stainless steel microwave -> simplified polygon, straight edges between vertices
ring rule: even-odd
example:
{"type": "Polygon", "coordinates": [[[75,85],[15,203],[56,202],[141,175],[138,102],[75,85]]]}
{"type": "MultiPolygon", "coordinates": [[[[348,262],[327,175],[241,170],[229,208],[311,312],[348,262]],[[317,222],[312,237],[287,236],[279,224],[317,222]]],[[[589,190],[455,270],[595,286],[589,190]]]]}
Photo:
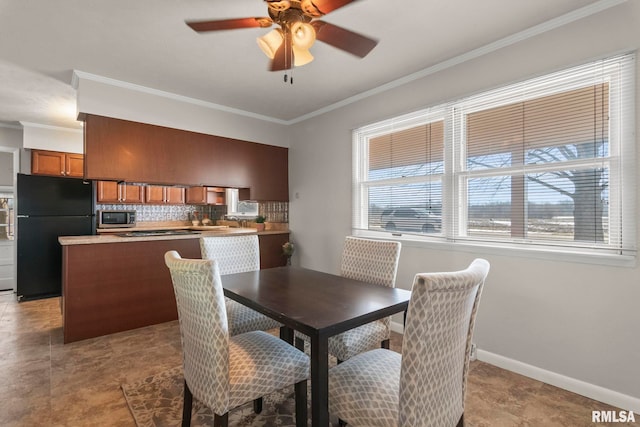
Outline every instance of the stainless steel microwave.
{"type": "Polygon", "coordinates": [[[124,228],[135,227],[136,223],[136,210],[100,210],[97,212],[98,228],[124,228]]]}

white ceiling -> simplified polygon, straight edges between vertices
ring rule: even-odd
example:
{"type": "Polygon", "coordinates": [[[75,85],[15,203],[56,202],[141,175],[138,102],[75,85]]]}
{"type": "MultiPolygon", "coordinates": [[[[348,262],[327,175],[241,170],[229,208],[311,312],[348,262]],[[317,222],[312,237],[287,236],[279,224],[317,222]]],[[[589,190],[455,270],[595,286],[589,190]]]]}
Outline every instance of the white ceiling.
{"type": "Polygon", "coordinates": [[[284,121],[291,121],[380,86],[492,44],[496,46],[533,27],[547,28],[581,16],[586,12],[613,5],[619,0],[359,0],[325,16],[323,20],[379,40],[377,47],[363,60],[317,41],[311,50],[316,59],[306,66],[294,69],[294,85],[283,83],[284,72],[267,72],[268,60],[258,48],[255,39],[270,29],[245,29],[198,34],[185,25],[184,20],[222,19],[267,15],[265,3],[257,0],[0,0],[0,123],[13,124],[24,122],[63,127],[81,127],[75,119],[75,91],[70,82],[74,70],[213,103],[284,121]]]}

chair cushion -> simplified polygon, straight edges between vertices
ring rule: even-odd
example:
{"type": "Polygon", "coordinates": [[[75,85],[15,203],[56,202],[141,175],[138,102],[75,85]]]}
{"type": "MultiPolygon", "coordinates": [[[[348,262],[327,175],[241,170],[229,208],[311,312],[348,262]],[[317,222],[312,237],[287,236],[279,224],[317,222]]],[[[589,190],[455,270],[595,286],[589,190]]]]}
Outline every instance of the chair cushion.
{"type": "MultiPolygon", "coordinates": [[[[347,360],[359,353],[379,348],[382,341],[390,338],[390,329],[387,318],[379,321],[375,321],[347,331],[338,335],[329,338],[328,348],[330,354],[342,361],[347,360]]],[[[308,342],[309,337],[295,330],[295,337],[300,338],[308,342]]]]}
{"type": "Polygon", "coordinates": [[[357,355],[329,370],[329,410],[331,414],[347,422],[349,426],[357,427],[362,426],[370,427],[383,426],[388,427],[397,426],[398,420],[399,390],[399,384],[401,365],[401,357],[399,353],[384,349],[377,349],[357,355]]]}
{"type": "Polygon", "coordinates": [[[232,337],[229,342],[229,410],[292,384],[305,380],[309,377],[309,357],[284,341],[263,331],[254,331],[232,337]]]}
{"type": "Polygon", "coordinates": [[[233,336],[252,331],[260,330],[264,331],[281,327],[282,324],[258,312],[235,301],[225,297],[227,315],[229,331],[229,335],[233,336]]]}
{"type": "Polygon", "coordinates": [[[344,332],[329,339],[329,352],[340,360],[347,360],[360,353],[370,350],[380,348],[381,341],[390,338],[390,330],[383,321],[375,321],[344,332]]]}

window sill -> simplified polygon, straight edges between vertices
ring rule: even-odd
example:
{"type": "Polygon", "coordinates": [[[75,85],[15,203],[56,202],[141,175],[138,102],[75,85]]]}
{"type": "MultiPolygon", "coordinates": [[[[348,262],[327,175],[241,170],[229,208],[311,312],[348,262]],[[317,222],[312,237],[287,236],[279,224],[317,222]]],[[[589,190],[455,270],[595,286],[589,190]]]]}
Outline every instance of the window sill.
{"type": "Polygon", "coordinates": [[[400,241],[405,246],[442,251],[463,252],[473,253],[480,256],[485,255],[494,255],[547,260],[561,262],[581,263],[585,264],[632,268],[636,267],[638,258],[634,255],[622,255],[590,252],[572,251],[547,247],[537,247],[518,245],[472,242],[446,242],[439,239],[407,234],[399,235],[388,232],[379,232],[366,230],[352,229],[353,235],[366,238],[394,240],[400,241]]]}

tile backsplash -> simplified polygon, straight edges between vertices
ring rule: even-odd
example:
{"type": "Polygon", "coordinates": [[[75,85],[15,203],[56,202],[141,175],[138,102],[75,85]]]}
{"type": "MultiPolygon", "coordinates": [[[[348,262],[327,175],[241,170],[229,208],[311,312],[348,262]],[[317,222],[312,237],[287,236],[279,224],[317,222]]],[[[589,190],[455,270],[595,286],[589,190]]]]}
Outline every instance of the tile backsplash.
{"type": "MultiPolygon", "coordinates": [[[[194,211],[198,212],[201,219],[205,213],[212,219],[222,219],[227,211],[226,205],[163,205],[141,204],[96,204],[96,210],[135,210],[137,214],[137,222],[154,221],[189,221],[194,211]]],[[[265,216],[269,222],[288,222],[288,202],[259,202],[259,214],[265,216]]]]}

